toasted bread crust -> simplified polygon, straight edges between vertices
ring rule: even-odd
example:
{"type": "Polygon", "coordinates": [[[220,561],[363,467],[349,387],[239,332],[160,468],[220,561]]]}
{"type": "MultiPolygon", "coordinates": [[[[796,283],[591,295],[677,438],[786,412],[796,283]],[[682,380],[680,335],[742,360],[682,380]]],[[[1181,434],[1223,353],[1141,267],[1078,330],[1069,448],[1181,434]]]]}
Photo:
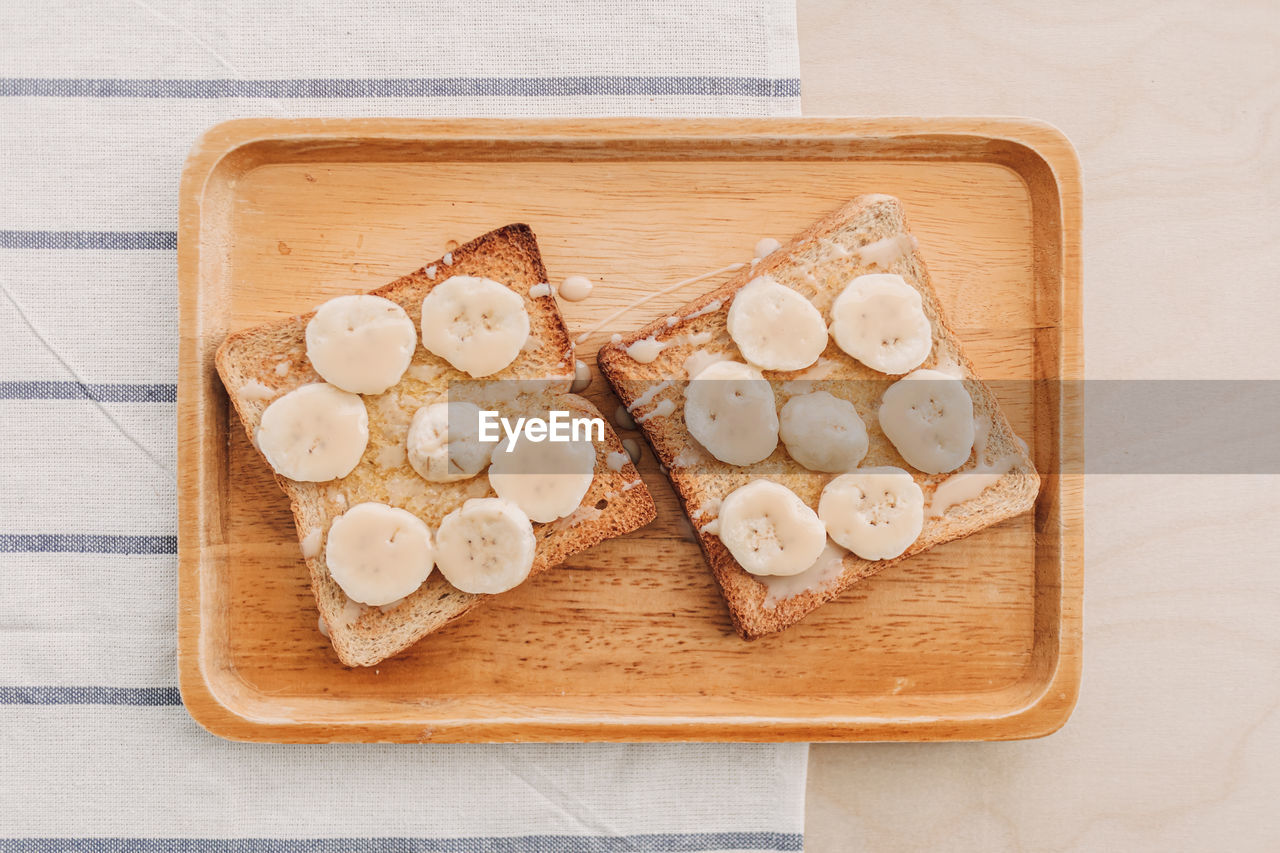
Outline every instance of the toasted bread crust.
{"type": "MultiPolygon", "coordinates": [[[[688,343],[673,343],[652,364],[639,364],[625,352],[631,343],[654,335],[661,341],[697,333],[711,338],[705,349],[742,360],[725,329],[728,309],[736,292],[757,276],[767,275],[809,297],[826,317],[829,304],[853,275],[872,271],[849,252],[876,240],[909,232],[901,203],[888,195],[862,195],[822,219],[767,258],[682,307],[673,326],[663,317],[601,349],[597,363],[617,394],[629,408],[659,381],[677,380],[635,410],[642,418],[658,400],[669,399],[677,404],[671,416],[638,420],[698,533],[698,542],[719,584],[738,634],[749,640],[786,629],[857,582],[936,545],[968,535],[1031,509],[1039,491],[1039,479],[1027,449],[1019,443],[990,389],[977,378],[941,308],[922,257],[914,248],[889,267],[919,291],[933,330],[933,349],[923,368],[950,361],[962,369],[974,403],[975,418],[989,418],[992,425],[987,445],[992,454],[1016,456],[1013,468],[979,496],[950,508],[941,518],[927,519],[920,537],[899,559],[870,561],[848,554],[841,575],[826,587],[805,591],[766,607],[767,587],[737,564],[718,537],[699,528],[712,519],[719,499],[755,477],[766,476],[791,488],[813,508],[830,475],[808,471],[791,459],[781,444],[768,459],[743,469],[711,459],[689,435],[683,419],[681,389],[688,376],[682,363],[697,347],[688,343]]],[[[867,426],[871,446],[863,465],[894,465],[911,471],[928,496],[948,475],[926,476],[908,466],[882,433],[874,416],[879,382],[893,381],[855,361],[830,340],[821,360],[829,380],[869,380],[858,389],[842,394],[813,379],[813,388],[852,398],[867,426]]],[[[778,391],[783,382],[803,377],[807,371],[786,372],[764,371],[778,391]]],[[[974,467],[972,459],[960,471],[974,467]]]]}
{"type": "MultiPolygon", "coordinates": [[[[276,475],[276,480],[289,499],[300,541],[317,529],[323,533],[344,508],[367,499],[404,505],[435,527],[443,516],[469,498],[493,494],[485,475],[454,484],[428,484],[414,473],[394,446],[402,443],[413,408],[446,393],[450,382],[469,378],[418,345],[406,378],[383,394],[364,396],[370,416],[370,445],[356,469],[345,478],[325,483],[301,483],[276,475]]],[[[423,298],[435,284],[455,275],[485,276],[506,284],[526,299],[534,345],[491,379],[539,379],[573,376],[574,348],[553,297],[529,297],[530,287],[548,280],[532,230],[525,224],[512,224],[487,233],[453,251],[446,265],[444,257],[371,292],[395,302],[419,325],[423,298]]],[[[386,659],[464,615],[488,597],[461,592],[448,583],[435,571],[419,589],[394,606],[373,609],[351,604],[328,572],[323,549],[305,558],[315,599],[340,661],[350,666],[369,666],[386,659]]],[[[218,350],[214,361],[234,408],[251,440],[269,400],[306,383],[321,381],[305,356],[305,328],[314,311],[231,333],[218,350]]],[[[598,445],[595,477],[577,515],[548,524],[534,524],[538,542],[531,578],[603,540],[622,535],[646,524],[657,514],[653,500],[630,461],[615,471],[606,462],[609,453],[624,452],[616,434],[607,427],[604,443],[598,445]]],[[[548,384],[547,403],[596,418],[601,415],[586,399],[563,392],[553,392],[548,384]]]]}

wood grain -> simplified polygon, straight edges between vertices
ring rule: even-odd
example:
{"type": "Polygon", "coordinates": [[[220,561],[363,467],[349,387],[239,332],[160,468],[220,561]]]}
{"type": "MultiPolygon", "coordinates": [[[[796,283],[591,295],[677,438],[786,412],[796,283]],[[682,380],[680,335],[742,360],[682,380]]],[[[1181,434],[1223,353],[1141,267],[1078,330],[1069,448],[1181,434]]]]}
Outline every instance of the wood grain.
{"type": "MultiPolygon", "coordinates": [[[[1032,115],[1055,124],[1074,142],[1083,164],[1085,273],[1083,292],[1088,379],[1280,379],[1280,293],[1276,272],[1280,265],[1280,6],[1274,2],[1212,3],[1199,0],[1119,4],[1094,0],[1066,5],[1019,0],[898,3],[885,0],[796,0],[806,115],[1032,115]]],[[[1013,744],[820,744],[811,748],[804,850],[814,853],[921,851],[1272,851],[1280,849],[1280,762],[1280,559],[1280,489],[1275,476],[1109,474],[1092,463],[1085,496],[1086,564],[1084,675],[1079,704],[1065,729],[1045,740],[1013,744]]]]}
{"type": "MultiPolygon", "coordinates": [[[[948,313],[984,379],[1074,377],[1080,371],[1078,175],[1074,155],[1059,133],[1019,120],[434,122],[379,120],[298,122],[249,120],[218,126],[195,147],[184,176],[179,254],[182,318],[179,418],[182,688],[187,707],[201,723],[225,737],[278,740],[699,740],[1010,738],[1042,735],[1062,724],[1073,705],[1079,671],[1080,493],[1072,478],[1049,476],[1036,512],[928,552],[866,582],[785,633],[749,644],[738,639],[666,482],[648,454],[639,467],[660,508],[658,521],[633,535],[601,544],[372,670],[345,669],[320,636],[287,505],[228,411],[209,358],[227,331],[309,308],[327,296],[375,287],[474,235],[516,220],[533,225],[553,280],[580,273],[597,283],[592,299],[562,305],[570,330],[583,328],[644,292],[747,257],[759,236],[786,237],[861,191],[889,192],[902,197],[948,313]]],[[[1031,442],[1042,472],[1079,451],[1059,428],[1080,418],[1070,402],[1039,392],[1005,402],[1014,428],[1031,442]]],[[[634,328],[688,300],[698,286],[634,310],[615,331],[634,328]]],[[[607,413],[616,405],[598,379],[588,394],[607,413]]],[[[585,360],[613,329],[605,329],[579,349],[585,360]]]]}

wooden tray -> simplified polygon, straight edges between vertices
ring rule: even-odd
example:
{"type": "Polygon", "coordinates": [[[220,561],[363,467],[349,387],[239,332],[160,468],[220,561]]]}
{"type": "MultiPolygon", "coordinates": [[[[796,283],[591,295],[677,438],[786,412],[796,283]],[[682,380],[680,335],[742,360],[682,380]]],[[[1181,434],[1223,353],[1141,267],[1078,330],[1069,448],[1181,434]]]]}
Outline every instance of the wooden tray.
{"type": "MultiPolygon", "coordinates": [[[[272,741],[692,741],[1009,739],[1046,735],[1063,725],[1077,698],[1081,651],[1082,493],[1079,474],[1047,476],[1035,512],[923,554],[864,582],[787,632],[750,643],[738,639],[673,494],[647,450],[640,471],[658,503],[659,519],[493,601],[399,657],[367,670],[343,668],[321,634],[287,503],[235,420],[213,366],[213,354],[227,332],[309,308],[332,295],[380,285],[490,228],[522,220],[535,229],[551,278],[584,273],[599,282],[592,299],[561,305],[571,330],[580,330],[640,293],[749,257],[758,237],[786,238],[859,192],[887,192],[901,197],[952,323],[984,378],[1080,378],[1082,362],[1080,283],[1081,195],[1078,162],[1066,138],[1047,125],[1022,119],[915,119],[659,120],[241,120],[216,126],[194,146],[182,180],[179,243],[181,365],[178,396],[180,492],[180,663],[183,700],[200,724],[226,738],[272,741]]],[[[1081,411],[1053,382],[1004,404],[1015,429],[1031,443],[1041,472],[1080,471],[1081,411]]],[[[635,328],[713,285],[709,281],[644,305],[578,349],[587,362],[610,332],[635,328]]],[[[588,394],[607,413],[616,405],[598,374],[588,394]]]]}

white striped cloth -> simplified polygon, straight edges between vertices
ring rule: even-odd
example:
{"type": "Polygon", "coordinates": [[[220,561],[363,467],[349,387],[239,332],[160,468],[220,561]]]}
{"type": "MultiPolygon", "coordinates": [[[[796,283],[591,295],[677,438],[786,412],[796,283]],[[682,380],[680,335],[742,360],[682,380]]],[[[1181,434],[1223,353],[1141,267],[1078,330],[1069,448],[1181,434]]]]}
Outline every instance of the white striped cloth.
{"type": "Polygon", "coordinates": [[[186,2],[49,0],[0,6],[0,534],[0,851],[666,851],[802,849],[805,745],[260,745],[227,743],[205,733],[186,715],[176,688],[174,418],[177,328],[174,246],[178,177],[186,152],[200,131],[224,119],[247,116],[796,115],[800,100],[794,10],[787,0],[663,0],[581,3],[565,0],[340,3],[332,0],[186,2]]]}

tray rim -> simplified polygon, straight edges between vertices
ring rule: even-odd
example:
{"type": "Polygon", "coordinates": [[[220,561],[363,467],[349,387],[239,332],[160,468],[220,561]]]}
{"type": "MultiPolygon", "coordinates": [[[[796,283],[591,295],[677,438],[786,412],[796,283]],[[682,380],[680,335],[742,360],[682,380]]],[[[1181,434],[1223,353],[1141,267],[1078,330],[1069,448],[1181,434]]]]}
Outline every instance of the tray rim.
{"type": "MultiPolygon", "coordinates": [[[[1056,653],[1050,677],[1015,708],[1003,713],[878,716],[831,712],[791,717],[740,715],[689,716],[554,712],[532,717],[515,715],[496,701],[488,718],[416,720],[383,713],[371,718],[300,721],[265,709],[246,714],[225,702],[207,675],[201,616],[203,603],[200,499],[204,489],[200,423],[207,404],[202,393],[209,367],[200,361],[200,336],[189,333],[199,302],[204,191],[224,161],[258,142],[340,144],[351,139],[412,142],[481,139],[516,143],[653,140],[714,143],[734,139],[804,138],[853,140],[922,138],[924,142],[1004,143],[1024,149],[1046,166],[1057,190],[1060,245],[1060,379],[1083,378],[1082,278],[1081,273],[1082,188],[1078,155],[1064,133],[1044,121],[1012,117],[807,117],[749,119],[283,119],[261,118],[233,119],[213,126],[197,139],[188,155],[180,183],[178,243],[179,367],[177,406],[178,464],[178,635],[179,684],[185,708],[202,727],[223,739],[266,742],[765,741],[934,741],[1027,739],[1048,735],[1063,727],[1077,703],[1081,675],[1083,575],[1083,477],[1076,473],[1051,477],[1062,525],[1056,653]]],[[[1081,401],[1063,397],[1059,414],[1059,453],[1066,458],[1083,458],[1081,401]]],[[[1036,589],[1037,598],[1055,590],[1036,589]]]]}

